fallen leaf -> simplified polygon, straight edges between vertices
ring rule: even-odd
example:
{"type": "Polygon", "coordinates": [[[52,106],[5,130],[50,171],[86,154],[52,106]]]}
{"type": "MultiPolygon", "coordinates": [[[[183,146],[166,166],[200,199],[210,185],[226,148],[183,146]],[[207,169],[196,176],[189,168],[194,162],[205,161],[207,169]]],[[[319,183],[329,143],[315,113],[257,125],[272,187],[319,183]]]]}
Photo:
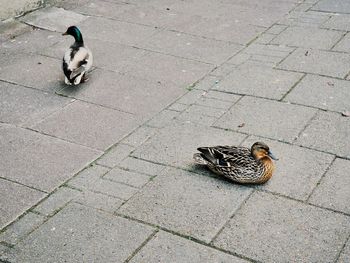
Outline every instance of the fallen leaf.
{"type": "Polygon", "coordinates": [[[305,54],[305,56],[308,56],[309,52],[310,51],[306,51],[305,54]]]}
{"type": "Polygon", "coordinates": [[[237,126],[240,128],[241,128],[245,126],[245,123],[241,123],[241,124],[237,126]]]}
{"type": "Polygon", "coordinates": [[[342,114],[342,116],[346,117],[350,117],[350,111],[344,111],[340,114],[342,114]]]}
{"type": "Polygon", "coordinates": [[[328,82],[326,83],[330,86],[334,86],[334,83],[330,82],[328,82]]]}

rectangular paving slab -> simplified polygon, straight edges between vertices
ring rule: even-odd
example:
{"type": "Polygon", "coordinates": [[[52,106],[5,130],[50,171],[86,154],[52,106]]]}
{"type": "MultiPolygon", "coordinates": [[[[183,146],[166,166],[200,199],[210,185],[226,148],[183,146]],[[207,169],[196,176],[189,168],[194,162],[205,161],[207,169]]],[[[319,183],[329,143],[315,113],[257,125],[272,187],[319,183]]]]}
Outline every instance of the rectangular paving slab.
{"type": "Polygon", "coordinates": [[[149,262],[166,262],[179,263],[188,262],[195,263],[210,262],[233,263],[240,263],[249,262],[244,260],[222,252],[209,247],[204,246],[184,238],[161,231],[160,231],[134,256],[130,262],[134,263],[149,262]]]}
{"type": "Polygon", "coordinates": [[[312,10],[324,11],[325,12],[344,13],[350,13],[350,5],[349,1],[345,0],[321,0],[314,6],[313,6],[312,10]]]}
{"type": "Polygon", "coordinates": [[[255,192],[246,203],[230,221],[215,240],[214,245],[234,253],[244,254],[246,256],[261,262],[276,262],[276,259],[281,262],[333,262],[336,258],[348,236],[350,232],[350,222],[348,217],[343,215],[307,205],[281,197],[274,196],[270,194],[255,192]]]}
{"type": "Polygon", "coordinates": [[[159,163],[160,163],[188,168],[192,166],[193,162],[193,153],[195,153],[197,148],[202,146],[225,145],[232,145],[239,144],[244,139],[244,135],[222,130],[189,123],[173,123],[175,124],[161,130],[158,134],[146,142],[133,153],[133,156],[159,163]]]}
{"type": "Polygon", "coordinates": [[[92,104],[80,101],[75,101],[67,106],[62,110],[51,115],[43,121],[32,127],[36,130],[66,140],[94,148],[103,150],[108,148],[126,135],[132,130],[137,127],[140,121],[133,115],[92,104]],[[119,124],[123,122],[123,126],[119,124]]]}
{"type": "Polygon", "coordinates": [[[340,30],[345,31],[350,31],[350,15],[346,14],[337,14],[333,16],[322,25],[323,28],[327,28],[340,30]]]}
{"type": "MultiPolygon", "coordinates": [[[[10,223],[42,199],[46,194],[37,190],[0,178],[0,202],[1,206],[0,221],[0,229],[1,229],[10,223]]],[[[1,236],[0,240],[4,240],[1,236]]]]}
{"type": "Polygon", "coordinates": [[[303,75],[300,73],[289,72],[263,67],[253,66],[249,65],[243,65],[235,69],[214,87],[215,90],[242,94],[246,94],[275,99],[280,99],[303,75]]]}
{"type": "Polygon", "coordinates": [[[341,53],[329,51],[325,51],[312,49],[308,49],[298,48],[279,65],[278,68],[289,70],[311,73],[334,77],[340,78],[344,78],[348,74],[350,66],[350,54],[341,53]]]}
{"type": "Polygon", "coordinates": [[[147,238],[153,232],[152,228],[126,219],[110,215],[91,208],[76,204],[71,204],[62,210],[38,229],[32,233],[18,244],[15,249],[2,257],[12,262],[92,262],[124,262],[147,238]]]}
{"type": "Polygon", "coordinates": [[[99,156],[101,152],[82,146],[66,142],[65,141],[31,131],[6,125],[0,125],[0,133],[2,134],[0,142],[0,147],[2,150],[0,153],[0,165],[2,172],[2,176],[11,180],[46,191],[51,191],[73,176],[76,173],[99,156]]]}
{"type": "Polygon", "coordinates": [[[204,175],[200,175],[180,170],[170,168],[165,170],[163,174],[158,176],[150,183],[123,205],[117,212],[144,221],[167,228],[167,229],[208,242],[210,241],[232,214],[241,204],[251,191],[251,189],[232,184],[226,181],[204,175]]]}
{"type": "Polygon", "coordinates": [[[346,52],[349,53],[350,51],[350,46],[349,48],[350,40],[350,34],[346,34],[348,35],[345,35],[343,39],[338,43],[337,44],[333,49],[333,50],[342,52],[346,52]]]}
{"type": "Polygon", "coordinates": [[[310,202],[317,205],[350,214],[350,208],[348,204],[350,199],[350,193],[349,189],[350,185],[350,179],[348,175],[348,172],[350,168],[350,160],[336,159],[332,166],[315,190],[312,195],[309,201],[310,202]]]}
{"type": "Polygon", "coordinates": [[[270,148],[273,153],[279,160],[274,162],[276,169],[272,178],[265,184],[260,186],[256,186],[257,188],[288,196],[295,199],[306,201],[333,160],[335,156],[307,149],[301,147],[257,137],[251,136],[242,144],[250,149],[254,142],[261,141],[266,143],[270,148]]]}
{"type": "Polygon", "coordinates": [[[216,122],[215,125],[219,127],[248,133],[276,139],[291,142],[305,126],[317,111],[310,108],[284,103],[269,100],[250,97],[244,97],[216,122]]]}
{"type": "Polygon", "coordinates": [[[340,113],[324,112],[319,112],[315,119],[311,123],[301,134],[297,141],[298,144],[327,152],[333,153],[339,156],[350,158],[350,141],[348,140],[349,136],[350,126],[350,118],[343,117],[340,113]]]}
{"type": "Polygon", "coordinates": [[[350,103],[349,99],[350,95],[350,82],[348,81],[312,75],[307,75],[285,98],[286,101],[293,102],[300,104],[311,106],[323,109],[341,112],[350,109],[350,103]]]}

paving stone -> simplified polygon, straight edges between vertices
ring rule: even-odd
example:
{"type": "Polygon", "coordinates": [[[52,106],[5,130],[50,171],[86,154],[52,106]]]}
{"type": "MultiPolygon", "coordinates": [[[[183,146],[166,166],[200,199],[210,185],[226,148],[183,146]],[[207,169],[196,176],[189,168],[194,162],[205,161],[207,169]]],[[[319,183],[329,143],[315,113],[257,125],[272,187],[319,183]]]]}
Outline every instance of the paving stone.
{"type": "MultiPolygon", "coordinates": [[[[235,55],[229,60],[226,62],[228,63],[236,65],[239,65],[245,62],[249,59],[250,59],[251,55],[249,54],[243,53],[245,52],[241,52],[235,55]]],[[[230,69],[232,69],[235,67],[230,66],[230,69]]],[[[223,66],[222,64],[221,68],[223,66]]],[[[218,70],[220,68],[219,66],[218,70]]]]}
{"type": "Polygon", "coordinates": [[[349,135],[350,127],[350,118],[342,117],[339,113],[323,112],[319,112],[315,119],[311,123],[301,134],[297,141],[298,144],[320,150],[333,153],[341,156],[349,158],[350,156],[350,143],[348,139],[349,135]]]}
{"type": "MultiPolygon", "coordinates": [[[[243,52],[244,54],[257,55],[273,57],[284,58],[294,50],[294,48],[285,46],[270,45],[256,44],[250,44],[243,52]]],[[[230,61],[227,62],[230,63],[230,61]]]]}
{"type": "Polygon", "coordinates": [[[75,7],[74,12],[77,12],[86,15],[95,16],[99,16],[107,18],[118,18],[120,14],[129,9],[133,8],[133,5],[128,4],[124,3],[120,3],[113,1],[100,1],[92,0],[94,1],[89,1],[88,3],[80,5],[76,8],[75,7]]]}
{"type": "Polygon", "coordinates": [[[9,244],[14,245],[20,240],[44,222],[45,218],[45,217],[42,216],[34,213],[29,212],[17,221],[8,227],[5,231],[0,234],[0,240],[9,244]]]}
{"type": "Polygon", "coordinates": [[[211,88],[218,82],[219,78],[215,76],[207,75],[201,80],[195,84],[195,89],[198,89],[207,91],[211,88]]]}
{"type": "Polygon", "coordinates": [[[290,89],[302,76],[302,74],[291,72],[287,72],[279,70],[262,67],[253,66],[249,65],[240,66],[228,75],[220,82],[215,86],[215,90],[243,94],[255,95],[256,96],[277,99],[281,99],[290,89]]]}
{"type": "Polygon", "coordinates": [[[0,96],[2,99],[0,102],[0,120],[7,123],[25,126],[32,125],[56,111],[62,108],[70,102],[70,99],[48,93],[22,87],[6,83],[0,82],[0,96]]]}
{"type": "Polygon", "coordinates": [[[74,190],[70,188],[65,187],[61,187],[63,188],[60,188],[37,206],[33,209],[37,212],[44,215],[49,216],[53,214],[59,210],[72,200],[79,194],[80,194],[80,191],[74,190]]]}
{"type": "Polygon", "coordinates": [[[187,112],[194,115],[202,115],[206,116],[215,117],[217,118],[224,114],[227,111],[219,107],[213,108],[215,107],[207,107],[200,105],[192,105],[185,111],[187,112]]]}
{"type": "Polygon", "coordinates": [[[63,76],[61,68],[61,60],[59,60],[43,56],[31,54],[16,54],[12,59],[6,62],[0,66],[0,79],[18,84],[48,91],[52,92],[59,89],[63,86],[63,76]],[[24,69],[20,71],[20,75],[18,69],[24,69]]]}
{"type": "Polygon", "coordinates": [[[104,194],[121,199],[126,200],[128,199],[138,191],[138,189],[127,185],[103,179],[97,179],[97,180],[92,183],[92,184],[88,185],[87,189],[95,192],[104,194]]]}
{"type": "Polygon", "coordinates": [[[147,160],[168,165],[179,166],[188,168],[193,163],[192,158],[194,152],[196,152],[196,148],[203,146],[218,145],[237,145],[243,140],[244,135],[236,133],[189,123],[175,123],[170,127],[166,127],[163,129],[155,136],[146,142],[133,153],[134,156],[147,160]]]}
{"type": "Polygon", "coordinates": [[[80,195],[75,198],[74,201],[81,204],[98,209],[99,209],[112,213],[122,205],[123,201],[123,200],[106,195],[98,193],[96,193],[86,190],[80,195]]]}
{"type": "Polygon", "coordinates": [[[237,66],[234,61],[232,64],[227,64],[231,62],[229,61],[226,63],[225,63],[218,67],[213,70],[210,74],[217,77],[221,79],[227,75],[234,70],[237,66]]]}
{"type": "Polygon", "coordinates": [[[131,171],[135,171],[139,173],[146,174],[152,176],[158,175],[159,173],[165,169],[165,166],[153,163],[147,161],[134,158],[130,157],[129,157],[125,159],[118,165],[123,168],[131,171]]]}
{"type": "Polygon", "coordinates": [[[90,38],[113,42],[122,44],[131,45],[135,45],[144,41],[149,38],[159,30],[151,27],[141,25],[133,24],[115,20],[107,19],[100,17],[90,17],[79,24],[81,30],[84,34],[90,38]]]}
{"type": "Polygon", "coordinates": [[[328,51],[314,50],[310,50],[298,48],[277,67],[284,69],[317,74],[335,77],[342,78],[348,73],[350,65],[350,55],[348,54],[334,52],[328,51]]]}
{"type": "Polygon", "coordinates": [[[104,106],[123,111],[132,113],[141,117],[147,119],[160,111],[183,94],[185,93],[185,90],[181,89],[175,85],[167,84],[160,84],[154,81],[150,81],[129,75],[123,75],[113,72],[109,72],[97,69],[91,75],[91,80],[85,85],[78,86],[76,89],[72,90],[70,86],[67,86],[58,93],[77,98],[104,106]]]}
{"type": "Polygon", "coordinates": [[[140,127],[130,135],[123,140],[123,143],[136,147],[140,145],[150,138],[151,137],[157,132],[157,129],[152,127],[146,126],[142,126],[140,127]]]}
{"type": "Polygon", "coordinates": [[[1,207],[0,212],[1,210],[0,217],[0,229],[1,229],[10,223],[39,201],[45,196],[45,193],[8,181],[0,178],[0,193],[1,207]]]}
{"type": "Polygon", "coordinates": [[[84,189],[91,185],[109,171],[110,169],[107,168],[102,166],[97,165],[93,165],[85,169],[67,183],[69,186],[80,189],[84,189]]]}
{"type": "Polygon", "coordinates": [[[173,111],[167,110],[163,110],[149,121],[148,120],[147,125],[152,126],[150,127],[161,128],[166,126],[180,113],[173,111]]]}
{"type": "Polygon", "coordinates": [[[200,124],[204,126],[208,126],[209,127],[213,125],[217,119],[217,117],[210,116],[206,115],[198,114],[194,111],[192,109],[191,111],[187,110],[183,112],[177,117],[177,120],[181,122],[185,122],[189,124],[191,123],[194,124],[200,124]]]}
{"type": "Polygon", "coordinates": [[[304,27],[308,27],[317,28],[320,26],[330,18],[330,14],[325,13],[321,12],[316,12],[310,11],[304,12],[300,12],[296,11],[298,12],[291,12],[283,19],[278,22],[280,24],[291,26],[304,27]]]}
{"type": "Polygon", "coordinates": [[[33,127],[36,130],[70,141],[91,147],[104,150],[121,139],[131,130],[138,126],[139,120],[134,117],[133,115],[80,101],[75,101],[60,111],[53,114],[33,127]],[[123,125],[118,124],[123,123],[123,125]]]}
{"type": "Polygon", "coordinates": [[[350,199],[349,190],[350,182],[349,178],[346,173],[350,167],[350,161],[345,160],[341,159],[336,159],[332,166],[315,190],[312,195],[309,201],[314,204],[324,207],[329,208],[349,214],[350,214],[350,209],[348,205],[348,200],[350,199]]]}
{"type": "Polygon", "coordinates": [[[106,152],[103,156],[96,161],[98,165],[99,164],[109,167],[113,167],[117,165],[118,164],[130,154],[134,149],[134,147],[129,145],[123,144],[118,144],[111,149],[106,152]]]}
{"type": "Polygon", "coordinates": [[[209,242],[234,211],[238,208],[251,191],[249,188],[243,188],[229,183],[225,181],[214,178],[174,169],[167,169],[164,174],[156,177],[151,183],[146,185],[143,189],[121,207],[118,212],[134,218],[158,225],[185,235],[189,235],[205,242],[209,242]]]}
{"type": "Polygon", "coordinates": [[[235,130],[265,137],[291,142],[299,134],[309,121],[315,114],[316,110],[309,108],[268,100],[249,97],[244,97],[216,122],[214,125],[222,128],[235,130]],[[239,127],[243,123],[244,123],[244,127],[239,127]]]}
{"type": "Polygon", "coordinates": [[[1,21],[0,26],[0,44],[14,38],[31,30],[31,27],[16,20],[4,20],[6,21],[1,21]]]}
{"type": "Polygon", "coordinates": [[[342,37],[343,33],[341,32],[331,30],[310,28],[306,27],[305,28],[299,27],[289,27],[275,38],[272,42],[274,44],[286,45],[291,46],[311,48],[324,49],[329,49],[342,37]]]}
{"type": "Polygon", "coordinates": [[[90,2],[92,0],[61,0],[55,4],[55,6],[63,8],[67,10],[70,10],[81,6],[86,4],[90,2]]]}
{"type": "Polygon", "coordinates": [[[116,167],[106,174],[103,178],[106,179],[113,181],[122,183],[133,186],[134,187],[140,188],[147,183],[150,179],[150,177],[146,175],[128,171],[120,168],[116,167]]]}
{"type": "Polygon", "coordinates": [[[8,125],[0,125],[0,132],[2,135],[0,141],[0,147],[2,150],[0,154],[0,167],[2,167],[3,177],[46,191],[51,191],[66,181],[88,164],[99,156],[101,152],[85,147],[70,143],[51,137],[27,130],[13,127],[8,125]]]}
{"type": "Polygon", "coordinates": [[[350,83],[346,81],[312,75],[308,75],[286,96],[285,100],[288,101],[320,108],[330,110],[341,112],[345,110],[350,109],[350,103],[348,99],[350,95],[350,83]]]}
{"type": "Polygon", "coordinates": [[[181,112],[188,108],[189,106],[185,104],[177,103],[172,104],[170,107],[169,107],[166,109],[174,111],[181,112]]]}
{"type": "Polygon", "coordinates": [[[183,238],[161,231],[156,234],[154,238],[143,247],[130,262],[134,263],[141,262],[190,262],[194,263],[209,262],[229,262],[236,263],[240,262],[242,263],[247,261],[241,259],[208,247],[199,244],[183,238]]]}
{"type": "MultiPolygon", "coordinates": [[[[228,110],[233,104],[232,102],[219,100],[211,98],[209,98],[202,96],[196,103],[196,104],[207,107],[215,109],[215,108],[218,109],[228,110]]],[[[241,97],[237,96],[237,100],[241,97]]]]}
{"type": "Polygon", "coordinates": [[[349,239],[341,254],[337,262],[338,263],[345,263],[349,261],[350,259],[350,242],[349,239]]]}
{"type": "Polygon", "coordinates": [[[10,250],[10,248],[0,243],[0,257],[4,254],[5,254],[6,251],[10,250]]]}
{"type": "Polygon", "coordinates": [[[267,33],[263,33],[265,34],[260,35],[255,41],[254,43],[265,44],[269,44],[276,36],[277,35],[267,33]]]}
{"type": "Polygon", "coordinates": [[[348,217],[328,211],[306,205],[302,203],[264,193],[255,192],[246,203],[230,221],[216,239],[214,245],[226,250],[246,256],[262,262],[275,262],[277,257],[279,261],[286,262],[294,261],[301,262],[330,262],[334,261],[349,233],[350,229],[348,217]]]}
{"type": "Polygon", "coordinates": [[[206,92],[201,90],[191,90],[191,91],[187,93],[175,102],[188,105],[193,104],[202,96],[206,94],[206,92]]]}
{"type": "Polygon", "coordinates": [[[88,261],[97,262],[123,262],[130,256],[133,251],[141,245],[152,232],[152,228],[130,221],[126,219],[99,212],[99,211],[76,204],[71,204],[65,208],[34,232],[17,245],[13,252],[6,255],[7,259],[12,262],[84,262],[88,261]]]}
{"type": "MultiPolygon", "coordinates": [[[[237,101],[237,100],[241,98],[241,96],[237,96],[237,95],[224,92],[222,92],[214,90],[210,90],[203,96],[206,98],[211,98],[223,101],[225,101],[233,103],[237,101]]],[[[217,86],[216,84],[215,89],[217,86]]]]}
{"type": "Polygon", "coordinates": [[[201,61],[214,64],[220,64],[239,51],[242,47],[242,46],[226,42],[213,40],[196,36],[189,35],[177,32],[167,31],[163,31],[150,39],[144,44],[140,46],[153,50],[164,53],[187,58],[201,61]]]}
{"type": "Polygon", "coordinates": [[[350,15],[342,14],[336,14],[333,16],[322,25],[323,28],[327,28],[340,30],[345,31],[350,31],[350,15]]]}
{"type": "Polygon", "coordinates": [[[350,42],[350,35],[348,34],[338,43],[337,44],[333,49],[333,50],[343,52],[348,52],[349,54],[350,50],[349,46],[350,42]]]}
{"type": "Polygon", "coordinates": [[[331,155],[307,149],[292,145],[253,136],[251,136],[242,144],[250,149],[254,142],[262,141],[268,144],[272,152],[280,159],[274,162],[276,167],[273,177],[265,184],[261,186],[257,186],[257,188],[284,195],[299,200],[306,201],[309,196],[331,163],[334,157],[331,155]]]}
{"type": "Polygon", "coordinates": [[[86,19],[87,17],[62,8],[52,7],[47,7],[49,8],[40,9],[36,11],[30,13],[22,18],[21,17],[21,21],[33,26],[45,29],[52,31],[65,32],[69,26],[78,24],[86,19]]]}
{"type": "Polygon", "coordinates": [[[350,3],[346,0],[321,0],[314,6],[313,6],[312,10],[324,11],[325,12],[344,13],[350,13],[350,3]]]}
{"type": "Polygon", "coordinates": [[[159,81],[164,84],[169,85],[174,84],[179,87],[186,88],[192,84],[196,81],[200,79],[210,71],[215,66],[208,64],[206,64],[199,62],[185,59],[163,54],[151,52],[148,53],[133,64],[126,67],[126,72],[141,78],[145,78],[152,80],[159,81]]]}
{"type": "Polygon", "coordinates": [[[276,24],[274,25],[266,31],[267,33],[272,34],[278,35],[279,34],[287,28],[285,25],[280,25],[276,24]]]}

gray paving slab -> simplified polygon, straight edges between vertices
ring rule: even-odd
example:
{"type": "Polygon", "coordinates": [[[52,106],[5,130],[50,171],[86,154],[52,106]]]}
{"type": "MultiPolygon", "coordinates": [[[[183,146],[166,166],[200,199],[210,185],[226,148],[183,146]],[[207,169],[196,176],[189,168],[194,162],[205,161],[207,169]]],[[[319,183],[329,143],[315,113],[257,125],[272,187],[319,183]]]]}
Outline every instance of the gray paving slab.
{"type": "Polygon", "coordinates": [[[123,144],[118,144],[112,148],[107,151],[103,156],[96,161],[97,164],[100,164],[111,168],[117,165],[118,164],[130,154],[134,149],[134,147],[129,145],[123,144]]]}
{"type": "Polygon", "coordinates": [[[163,110],[149,121],[148,120],[147,125],[156,128],[161,128],[166,126],[170,124],[173,120],[173,119],[179,115],[179,112],[168,110],[163,110]]]}
{"type": "Polygon", "coordinates": [[[350,13],[350,3],[346,0],[321,0],[314,6],[313,6],[312,10],[324,11],[325,12],[344,13],[350,13]]]}
{"type": "Polygon", "coordinates": [[[301,262],[331,262],[335,260],[347,237],[350,230],[349,226],[350,222],[348,217],[340,214],[335,213],[284,198],[265,193],[255,192],[246,203],[230,221],[215,240],[214,245],[226,250],[236,253],[243,254],[253,259],[264,262],[275,262],[276,260],[284,262],[296,261],[301,262]]]}
{"type": "Polygon", "coordinates": [[[27,86],[34,88],[52,92],[59,89],[64,85],[63,79],[63,75],[61,67],[61,60],[56,59],[43,56],[39,55],[29,54],[16,54],[7,61],[2,64],[0,74],[0,79],[22,85],[27,86]],[[21,74],[18,74],[20,68],[21,70],[21,74]]]}
{"type": "Polygon", "coordinates": [[[291,46],[300,47],[312,48],[323,49],[329,49],[341,38],[344,33],[342,32],[330,30],[313,28],[307,27],[289,27],[275,38],[271,43],[275,44],[291,46]]]}
{"type": "Polygon", "coordinates": [[[350,95],[350,82],[336,79],[312,75],[307,75],[285,98],[284,100],[310,106],[317,107],[322,109],[336,111],[341,112],[350,109],[350,103],[348,99],[350,95]]]}
{"type": "MultiPolygon", "coordinates": [[[[187,111],[182,112],[177,118],[178,121],[183,122],[195,124],[199,124],[204,126],[208,126],[209,127],[213,125],[217,119],[216,117],[205,115],[200,114],[196,114],[194,111],[190,111],[186,110],[187,111]]],[[[190,110],[192,109],[190,109],[192,106],[188,109],[190,110]]]]}
{"type": "Polygon", "coordinates": [[[87,17],[68,10],[62,8],[52,7],[41,9],[33,12],[21,18],[21,21],[33,26],[45,29],[52,31],[65,32],[69,26],[78,24],[88,18],[87,17]]]}
{"type": "Polygon", "coordinates": [[[349,158],[350,156],[350,144],[348,139],[349,135],[350,127],[350,119],[345,117],[341,116],[341,114],[328,112],[319,112],[315,119],[311,123],[301,134],[297,141],[298,144],[327,152],[333,153],[337,155],[349,158]]]}
{"type": "Polygon", "coordinates": [[[152,182],[148,184],[138,193],[121,207],[117,212],[141,220],[164,227],[182,234],[192,236],[205,242],[209,242],[219,230],[230,216],[240,205],[249,194],[251,189],[238,186],[215,178],[174,169],[166,169],[163,174],[156,177],[152,182]]]}
{"type": "Polygon", "coordinates": [[[299,48],[295,51],[281,63],[278,67],[282,69],[304,72],[318,74],[332,77],[343,78],[348,74],[350,65],[350,55],[348,54],[328,51],[324,51],[312,49],[307,49],[299,48]]]}
{"type": "Polygon", "coordinates": [[[188,108],[189,106],[185,104],[177,103],[175,103],[173,104],[166,109],[173,111],[181,112],[188,108]]]}
{"type": "Polygon", "coordinates": [[[121,21],[108,19],[101,17],[90,17],[78,25],[84,34],[90,38],[98,39],[122,44],[131,45],[135,45],[146,40],[159,31],[153,27],[129,23],[121,21]]]}
{"type": "Polygon", "coordinates": [[[269,100],[250,97],[245,97],[237,103],[214,124],[215,126],[226,129],[231,129],[233,130],[275,139],[291,142],[304,128],[310,119],[315,115],[316,111],[315,109],[269,100]],[[245,123],[243,127],[241,127],[241,123],[245,123]]]}
{"type": "Polygon", "coordinates": [[[238,263],[249,262],[244,260],[208,247],[204,246],[181,237],[172,235],[163,231],[159,231],[152,239],[134,256],[130,262],[136,263],[139,262],[172,262],[176,263],[189,262],[197,263],[206,262],[227,262],[238,263]]]}
{"type": "Polygon", "coordinates": [[[187,93],[178,100],[175,102],[188,105],[194,104],[198,99],[208,93],[206,91],[194,89],[187,93]]]}
{"type": "Polygon", "coordinates": [[[35,132],[7,125],[0,125],[0,132],[2,135],[0,143],[2,150],[0,154],[0,165],[3,177],[30,186],[46,191],[51,191],[62,184],[80,170],[99,156],[102,152],[71,143],[35,132]]]}
{"type": "Polygon", "coordinates": [[[15,245],[17,242],[43,223],[45,219],[45,217],[31,212],[29,212],[26,214],[17,221],[8,227],[5,231],[0,234],[0,241],[6,242],[8,244],[15,245]]]}
{"type": "Polygon", "coordinates": [[[82,4],[75,8],[73,10],[78,13],[91,16],[98,16],[108,18],[112,18],[117,19],[121,13],[134,7],[135,6],[125,3],[120,3],[116,1],[104,1],[92,0],[94,1],[89,0],[88,3],[82,4]]]}
{"type": "Polygon", "coordinates": [[[151,52],[149,52],[144,56],[142,57],[132,65],[128,65],[125,69],[126,72],[139,77],[157,81],[161,82],[162,84],[166,83],[168,85],[174,84],[184,89],[200,79],[215,67],[212,65],[190,60],[163,54],[151,52]]]}
{"type": "MultiPolygon", "coordinates": [[[[196,105],[204,106],[210,108],[227,110],[232,106],[232,102],[227,101],[219,100],[213,98],[209,98],[204,96],[200,98],[197,100],[196,105]]],[[[237,100],[241,97],[237,96],[237,100]]]]}
{"type": "Polygon", "coordinates": [[[147,183],[150,179],[150,177],[146,175],[134,172],[129,171],[116,167],[109,172],[105,175],[102,177],[105,179],[130,185],[135,187],[140,188],[147,183]]]}
{"type": "Polygon", "coordinates": [[[323,153],[293,145],[265,139],[259,137],[251,136],[242,144],[249,148],[257,141],[261,141],[266,143],[274,154],[279,160],[274,162],[276,167],[273,177],[265,184],[256,188],[265,190],[287,196],[299,200],[306,201],[317,185],[319,181],[326,171],[334,159],[333,155],[323,153]]]}
{"type": "Polygon", "coordinates": [[[137,127],[140,121],[133,115],[92,104],[80,101],[75,101],[60,111],[53,114],[41,122],[32,127],[33,129],[62,139],[98,149],[105,150],[119,140],[126,136],[129,131],[137,127]],[[118,125],[123,122],[123,125],[118,125]]]}
{"type": "Polygon", "coordinates": [[[215,86],[215,90],[241,94],[245,94],[275,99],[281,99],[290,89],[296,82],[300,80],[303,75],[299,73],[289,72],[263,67],[247,65],[243,64],[234,70],[215,86]]]}
{"type": "Polygon", "coordinates": [[[151,137],[157,132],[157,128],[155,128],[147,126],[140,126],[140,127],[127,137],[123,140],[123,143],[136,147],[140,145],[150,138],[151,137]]]}
{"type": "Polygon", "coordinates": [[[348,241],[344,248],[343,249],[343,250],[337,262],[338,263],[345,263],[349,261],[350,259],[350,242],[348,239],[348,241]]]}
{"type": "Polygon", "coordinates": [[[343,39],[338,43],[337,43],[333,49],[333,50],[342,52],[346,52],[349,53],[350,51],[349,45],[350,43],[350,35],[348,34],[346,35],[345,35],[343,39]]]}
{"type": "Polygon", "coordinates": [[[0,178],[0,198],[1,202],[0,225],[1,229],[10,223],[42,199],[46,194],[28,187],[0,178]],[[15,196],[17,198],[12,198],[15,196]]]}
{"type": "Polygon", "coordinates": [[[201,61],[218,65],[222,63],[239,51],[243,46],[222,41],[218,41],[200,37],[171,31],[162,31],[141,45],[141,47],[152,50],[164,53],[187,58],[201,61]]]}
{"type": "Polygon", "coordinates": [[[130,221],[126,219],[99,212],[99,211],[76,204],[71,204],[59,212],[56,216],[52,218],[17,245],[15,250],[4,256],[11,262],[82,262],[88,261],[97,262],[123,262],[141,245],[152,232],[152,228],[130,221]]]}
{"type": "Polygon", "coordinates": [[[110,169],[99,165],[94,165],[88,167],[82,171],[76,176],[72,179],[67,182],[68,186],[79,189],[84,189],[91,185],[109,171],[110,171],[110,169]]]}
{"type": "Polygon", "coordinates": [[[330,18],[331,14],[322,12],[310,11],[310,10],[306,12],[295,11],[297,12],[292,11],[286,16],[277,23],[281,24],[291,26],[305,27],[318,28],[330,18]]]}
{"type": "Polygon", "coordinates": [[[205,76],[205,77],[195,84],[195,89],[198,89],[207,91],[213,87],[217,82],[219,79],[218,77],[210,75],[205,76]]]}
{"type": "Polygon", "coordinates": [[[136,171],[136,172],[153,176],[160,174],[166,167],[166,166],[161,165],[146,161],[130,157],[129,157],[125,159],[118,165],[121,167],[128,170],[132,171],[136,171]]]}
{"type": "Polygon", "coordinates": [[[244,135],[228,131],[202,126],[197,124],[185,123],[174,123],[174,124],[161,130],[158,134],[146,142],[133,153],[134,156],[155,162],[187,168],[193,163],[192,158],[194,152],[196,152],[196,148],[203,146],[218,145],[237,145],[244,139],[244,135]]]}
{"type": "Polygon", "coordinates": [[[115,109],[131,113],[139,116],[146,120],[160,111],[172,102],[185,93],[185,89],[181,89],[175,85],[167,84],[160,84],[153,80],[151,81],[129,75],[130,74],[123,75],[113,72],[96,69],[90,76],[89,82],[74,89],[68,86],[58,92],[67,96],[81,99],[90,102],[115,109]]]}
{"type": "Polygon", "coordinates": [[[65,187],[61,187],[38,205],[34,208],[34,212],[35,211],[46,216],[49,216],[53,214],[59,210],[72,200],[78,195],[80,194],[80,191],[73,189],[65,187]]]}
{"type": "Polygon", "coordinates": [[[252,43],[254,44],[249,45],[243,52],[245,54],[256,55],[260,55],[270,57],[277,57],[282,59],[283,58],[287,57],[294,49],[293,47],[289,47],[281,45],[267,45],[252,43]]]}
{"type": "Polygon", "coordinates": [[[31,89],[7,83],[0,82],[0,95],[2,99],[0,102],[0,120],[4,122],[22,126],[28,126],[32,125],[53,113],[59,110],[69,103],[71,99],[59,96],[46,92],[42,92],[38,90],[31,89]]]}
{"type": "Polygon", "coordinates": [[[102,179],[98,179],[89,185],[87,187],[88,190],[104,194],[124,200],[127,200],[136,193],[139,189],[135,187],[132,187],[123,183],[115,182],[110,180],[102,179]]]}
{"type": "Polygon", "coordinates": [[[123,200],[106,195],[105,194],[97,193],[88,190],[84,190],[83,193],[75,198],[74,201],[81,204],[108,212],[112,213],[116,210],[122,205],[123,201],[123,200]]]}
{"type": "Polygon", "coordinates": [[[350,15],[344,14],[336,14],[333,16],[322,25],[323,28],[327,28],[345,31],[350,31],[350,15]]]}
{"type": "Polygon", "coordinates": [[[348,200],[350,199],[349,191],[350,181],[347,172],[350,166],[350,161],[341,159],[336,159],[332,166],[327,173],[315,190],[310,198],[309,202],[324,207],[329,208],[349,214],[350,214],[350,209],[348,204],[348,200]]]}

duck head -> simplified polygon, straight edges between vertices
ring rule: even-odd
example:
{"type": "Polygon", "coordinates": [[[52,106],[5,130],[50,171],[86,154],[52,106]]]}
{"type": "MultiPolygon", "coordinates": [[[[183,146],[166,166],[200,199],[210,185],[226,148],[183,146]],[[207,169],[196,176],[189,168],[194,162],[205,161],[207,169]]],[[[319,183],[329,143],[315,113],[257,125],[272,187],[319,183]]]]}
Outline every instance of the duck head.
{"type": "Polygon", "coordinates": [[[65,33],[61,34],[64,35],[70,35],[74,37],[76,42],[83,42],[82,34],[81,33],[79,29],[75,26],[70,26],[65,33]]]}
{"type": "Polygon", "coordinates": [[[272,153],[269,148],[265,143],[261,142],[256,142],[252,145],[251,149],[251,153],[254,158],[258,160],[263,158],[267,156],[274,160],[278,160],[272,153]]]}

